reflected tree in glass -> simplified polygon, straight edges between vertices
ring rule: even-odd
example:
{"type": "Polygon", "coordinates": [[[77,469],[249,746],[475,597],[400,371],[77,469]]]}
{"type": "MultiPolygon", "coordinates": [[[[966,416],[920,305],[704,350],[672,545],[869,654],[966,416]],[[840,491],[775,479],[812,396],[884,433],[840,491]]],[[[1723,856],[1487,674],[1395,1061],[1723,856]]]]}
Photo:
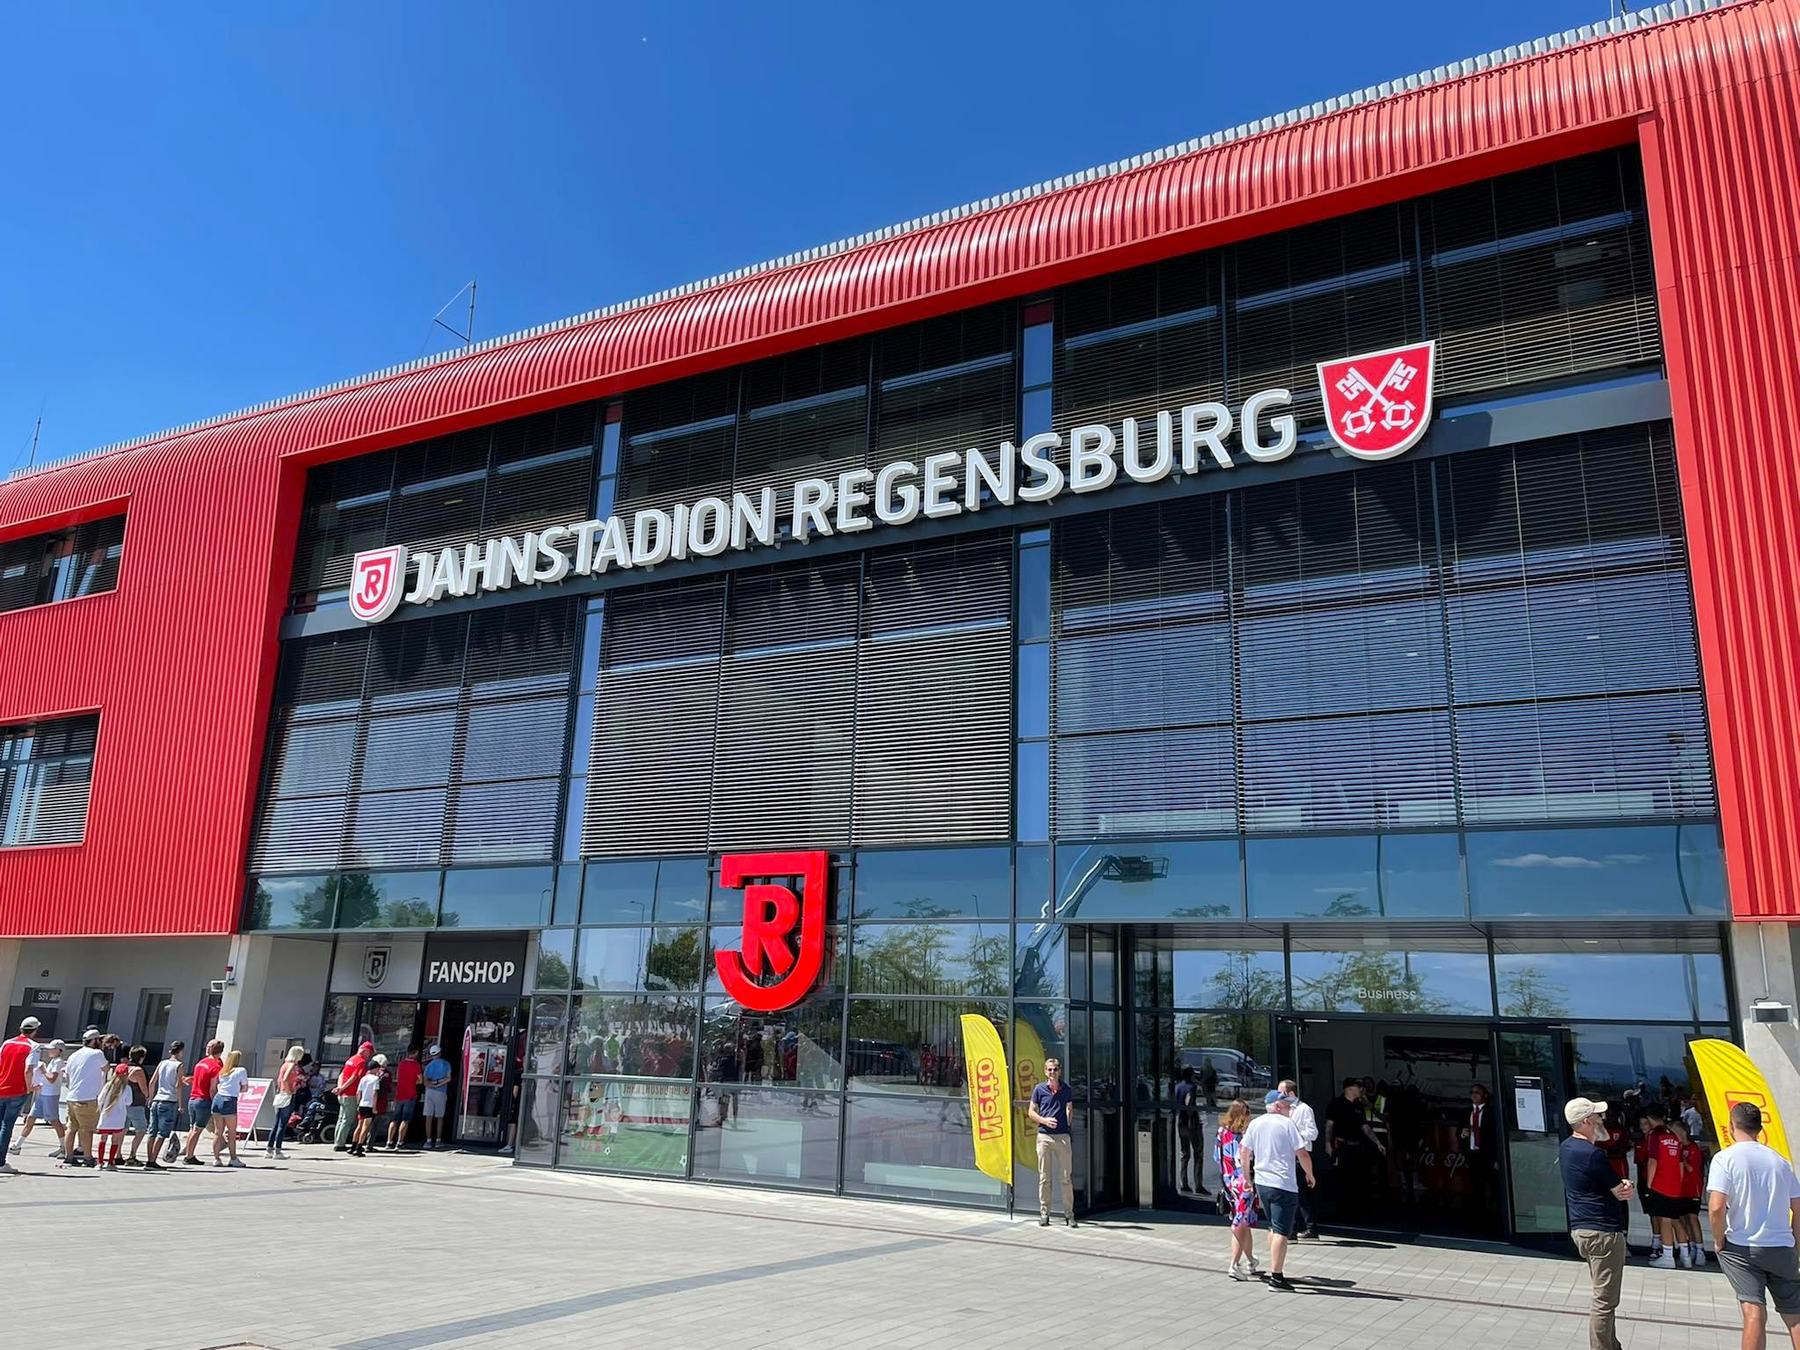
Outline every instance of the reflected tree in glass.
{"type": "Polygon", "coordinates": [[[1499,984],[1501,1010],[1504,1015],[1523,1018],[1556,1019],[1569,1016],[1565,990],[1544,971],[1534,966],[1518,966],[1500,972],[1499,984]]]}
{"type": "Polygon", "coordinates": [[[1448,1001],[1427,991],[1421,978],[1413,972],[1404,953],[1382,952],[1345,952],[1317,975],[1303,976],[1296,970],[1294,977],[1296,1006],[1309,1009],[1330,1010],[1360,1009],[1371,1013],[1425,1013],[1446,1011],[1448,1001]]]}
{"type": "Polygon", "coordinates": [[[1208,979],[1209,1003],[1214,1006],[1232,1008],[1279,1009],[1286,1004],[1285,980],[1279,972],[1268,969],[1261,959],[1268,954],[1246,950],[1227,954],[1219,969],[1208,979]]]}
{"type": "Polygon", "coordinates": [[[701,932],[697,927],[677,930],[658,929],[656,937],[649,945],[646,957],[646,987],[651,989],[692,990],[698,986],[701,968],[701,932]]]}

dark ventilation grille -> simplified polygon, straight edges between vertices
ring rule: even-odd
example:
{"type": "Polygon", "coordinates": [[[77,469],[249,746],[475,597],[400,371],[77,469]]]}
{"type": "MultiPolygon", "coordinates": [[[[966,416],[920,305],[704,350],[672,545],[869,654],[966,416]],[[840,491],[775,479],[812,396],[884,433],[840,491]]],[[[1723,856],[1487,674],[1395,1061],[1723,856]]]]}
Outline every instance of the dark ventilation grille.
{"type": "Polygon", "coordinates": [[[628,393],[624,401],[623,450],[618,483],[619,508],[663,507],[730,487],[738,406],[738,371],[729,370],[628,393]]]}
{"type": "Polygon", "coordinates": [[[862,845],[1001,839],[1010,836],[1012,715],[1011,539],[985,536],[965,541],[881,551],[868,558],[857,675],[854,837],[862,845]]]}
{"type": "Polygon", "coordinates": [[[1017,380],[1014,363],[1014,316],[1009,307],[993,307],[936,319],[885,333],[876,340],[878,395],[876,443],[868,457],[871,468],[902,460],[920,463],[935,453],[961,453],[975,447],[992,456],[1000,442],[1015,437],[1017,380]]]}
{"type": "Polygon", "coordinates": [[[584,403],[316,468],[309,473],[291,588],[295,605],[303,607],[346,590],[355,552],[390,544],[404,544],[417,552],[583,521],[592,511],[597,404],[584,403]]]}
{"type": "Polygon", "coordinates": [[[765,487],[775,487],[778,510],[796,481],[813,477],[828,478],[864,464],[868,435],[868,348],[861,341],[814,348],[746,368],[743,373],[743,413],[739,425],[733,489],[755,495],[765,487]]]}
{"type": "Polygon", "coordinates": [[[716,741],[725,582],[710,581],[618,591],[609,596],[601,650],[582,851],[591,855],[649,854],[707,850],[713,754],[716,741]]]}
{"type": "Polygon", "coordinates": [[[616,593],[608,599],[583,841],[584,855],[611,856],[756,847],[820,847],[1006,837],[1010,829],[1011,631],[1010,541],[983,537],[954,543],[886,550],[844,562],[788,564],[743,571],[724,581],[616,593]]]}
{"type": "Polygon", "coordinates": [[[1388,465],[1074,519],[1055,531],[1054,827],[1060,837],[1169,832],[1283,832],[1583,820],[1702,818],[1716,814],[1672,458],[1666,427],[1615,430],[1425,463],[1388,465]]]}
{"type": "MultiPolygon", "coordinates": [[[[1207,252],[1068,287],[1060,295],[1054,398],[1054,427],[1060,432],[1087,422],[1115,423],[1127,416],[1151,419],[1158,410],[1224,397],[1219,255],[1207,252]]],[[[1145,430],[1154,434],[1154,423],[1146,422],[1145,430]]]]}
{"type": "Polygon", "coordinates": [[[110,591],[116,587],[123,550],[126,516],[116,515],[46,533],[0,542],[0,613],[110,591]]]}
{"type": "Polygon", "coordinates": [[[96,713],[79,716],[22,725],[0,726],[0,847],[71,844],[83,842],[99,722],[96,713]]]}
{"type": "Polygon", "coordinates": [[[252,868],[268,872],[421,866],[553,858],[556,850],[556,821],[567,739],[575,616],[571,602],[559,600],[396,625],[381,630],[300,640],[286,645],[279,676],[268,782],[252,853],[252,868]]]}
{"type": "Polygon", "coordinates": [[[1632,152],[1616,151],[1542,167],[1433,195],[1419,203],[1429,330],[1441,340],[1437,393],[1444,396],[1655,363],[1661,352],[1639,159],[1632,152]]]}

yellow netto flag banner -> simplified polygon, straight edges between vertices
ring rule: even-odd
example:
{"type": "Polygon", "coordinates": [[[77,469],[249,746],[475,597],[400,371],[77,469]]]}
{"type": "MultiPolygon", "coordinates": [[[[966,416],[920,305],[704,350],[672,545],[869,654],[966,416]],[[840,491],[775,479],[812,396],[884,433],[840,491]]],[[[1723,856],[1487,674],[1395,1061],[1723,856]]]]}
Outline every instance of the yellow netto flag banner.
{"type": "Polygon", "coordinates": [[[1729,1147],[1734,1141],[1729,1120],[1730,1108],[1743,1101],[1759,1107],[1763,1122],[1762,1142],[1793,1161],[1789,1144],[1773,1093],[1761,1072],[1743,1050],[1731,1042],[1717,1039],[1695,1039],[1688,1044],[1688,1056],[1693,1074],[1703,1094],[1711,1127],[1719,1148],[1729,1147]]]}
{"type": "Polygon", "coordinates": [[[983,1173],[1009,1185],[1012,1179],[1012,1118],[1008,1093],[1010,1084],[1004,1046],[994,1025],[981,1014],[964,1014],[961,1018],[972,1135],[977,1166],[983,1173]]]}
{"type": "MultiPolygon", "coordinates": [[[[1026,1018],[1016,1017],[1013,1022],[1014,1044],[1016,1058],[1013,1097],[1016,1102],[1029,1102],[1034,1089],[1042,1079],[1042,1068],[1046,1055],[1039,1033],[1026,1018]]],[[[1014,1109],[1013,1145],[1015,1162],[1033,1172],[1037,1169],[1036,1144],[1037,1130],[1031,1123],[1022,1105],[1014,1109]]]]}

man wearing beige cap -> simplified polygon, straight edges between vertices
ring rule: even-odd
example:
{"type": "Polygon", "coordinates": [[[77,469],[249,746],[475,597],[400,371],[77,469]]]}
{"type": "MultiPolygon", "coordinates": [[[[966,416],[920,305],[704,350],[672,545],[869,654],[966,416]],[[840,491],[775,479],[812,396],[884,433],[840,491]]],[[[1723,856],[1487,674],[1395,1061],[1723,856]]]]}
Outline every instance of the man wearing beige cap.
{"type": "Polygon", "coordinates": [[[1589,1336],[1590,1350],[1622,1350],[1614,1327],[1626,1258],[1625,1205],[1632,1193],[1632,1182],[1618,1179],[1599,1144],[1609,1138],[1604,1123],[1606,1104],[1578,1096],[1567,1103],[1563,1112],[1573,1134],[1560,1145],[1559,1158],[1569,1229],[1576,1249],[1589,1266],[1593,1290],[1589,1336]]]}

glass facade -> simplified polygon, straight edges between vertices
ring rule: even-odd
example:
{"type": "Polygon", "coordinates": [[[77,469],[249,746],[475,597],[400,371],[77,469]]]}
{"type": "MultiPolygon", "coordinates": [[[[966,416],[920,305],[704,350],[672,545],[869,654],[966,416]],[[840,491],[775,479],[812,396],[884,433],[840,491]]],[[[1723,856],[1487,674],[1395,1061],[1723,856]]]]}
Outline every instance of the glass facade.
{"type": "Polygon", "coordinates": [[[253,931],[495,930],[532,932],[518,1138],[520,1162],[996,1207],[1030,1204],[1036,1163],[1023,1105],[1053,1055],[1072,1089],[1079,1202],[1197,1205],[1217,1182],[1212,1132],[1286,1076],[1324,1116],[1341,1077],[1364,1076],[1397,1161],[1381,1179],[1340,1174],[1324,1201],[1340,1219],[1387,1207],[1429,1226],[1498,1224],[1498,1192],[1449,1168],[1472,1082],[1498,1089],[1506,1073],[1618,1096],[1629,1081],[1679,1079],[1683,1043],[1732,1017],[1718,926],[1729,914],[1669,428],[1656,420],[1577,429],[1547,411],[1535,440],[1351,466],[1327,456],[1313,362],[1426,337],[1438,341],[1440,403],[1504,396],[1556,408],[1575,391],[1656,378],[1661,352],[1635,157],[1612,151],[999,304],[328,466],[310,476],[292,603],[310,633],[284,648],[244,924],[253,931]],[[646,583],[640,573],[396,618],[374,630],[336,622],[354,550],[394,542],[422,549],[981,446],[1278,386],[1290,388],[1303,445],[1294,459],[983,522],[921,522],[912,540],[742,556],[646,583]],[[744,892],[718,884],[720,855],[753,848],[825,849],[833,859],[823,974],[794,1007],[762,1013],[731,998],[713,956],[743,942],[744,892]],[[986,1017],[1007,1046],[1015,1114],[1015,1193],[975,1168],[960,1018],[986,1017]]]}

